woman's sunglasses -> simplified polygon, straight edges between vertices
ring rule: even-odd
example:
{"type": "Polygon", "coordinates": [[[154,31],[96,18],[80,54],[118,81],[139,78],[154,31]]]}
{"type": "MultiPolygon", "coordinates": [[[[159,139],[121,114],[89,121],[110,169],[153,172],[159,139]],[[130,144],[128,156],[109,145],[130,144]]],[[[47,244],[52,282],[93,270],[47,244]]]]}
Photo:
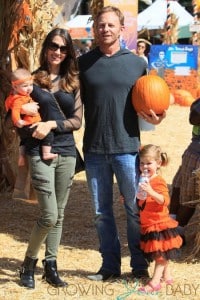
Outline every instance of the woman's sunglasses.
{"type": "Polygon", "coordinates": [[[56,50],[60,49],[60,51],[62,54],[66,54],[67,52],[67,46],[59,46],[57,43],[51,42],[48,44],[48,49],[54,51],[58,51],[56,50]]]}

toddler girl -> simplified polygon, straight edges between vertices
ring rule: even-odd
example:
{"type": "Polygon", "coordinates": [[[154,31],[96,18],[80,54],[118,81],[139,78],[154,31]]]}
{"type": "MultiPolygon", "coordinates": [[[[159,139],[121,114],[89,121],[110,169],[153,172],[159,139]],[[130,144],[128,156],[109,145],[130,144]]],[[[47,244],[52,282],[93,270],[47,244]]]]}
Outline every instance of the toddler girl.
{"type": "Polygon", "coordinates": [[[166,153],[162,153],[160,147],[155,145],[150,144],[143,147],[139,152],[140,168],[141,174],[145,171],[148,175],[148,181],[140,183],[140,188],[148,194],[145,200],[137,199],[140,211],[141,233],[141,239],[140,246],[146,257],[149,261],[155,261],[155,266],[152,279],[144,286],[139,288],[139,292],[151,293],[161,289],[161,281],[165,281],[166,284],[172,284],[173,282],[169,267],[169,261],[176,258],[183,241],[177,230],[178,222],[173,219],[169,216],[168,206],[170,201],[167,185],[165,181],[158,173],[160,167],[167,164],[167,157],[166,153]]]}

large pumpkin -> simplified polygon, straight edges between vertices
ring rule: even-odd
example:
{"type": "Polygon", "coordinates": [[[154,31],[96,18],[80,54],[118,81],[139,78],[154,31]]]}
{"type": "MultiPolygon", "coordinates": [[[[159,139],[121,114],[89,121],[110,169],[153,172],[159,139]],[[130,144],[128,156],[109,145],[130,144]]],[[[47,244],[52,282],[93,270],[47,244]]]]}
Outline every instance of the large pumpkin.
{"type": "Polygon", "coordinates": [[[157,115],[162,114],[165,110],[169,108],[170,100],[170,91],[168,86],[164,80],[160,77],[156,75],[144,75],[137,80],[132,90],[132,103],[136,111],[139,112],[143,111],[147,114],[149,114],[151,108],[157,115]]]}

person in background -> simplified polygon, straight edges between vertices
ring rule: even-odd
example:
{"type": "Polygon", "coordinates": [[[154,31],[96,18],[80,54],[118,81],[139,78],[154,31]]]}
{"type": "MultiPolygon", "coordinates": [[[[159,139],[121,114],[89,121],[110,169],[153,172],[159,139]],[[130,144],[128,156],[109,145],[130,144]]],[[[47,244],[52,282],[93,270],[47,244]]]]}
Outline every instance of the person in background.
{"type": "Polygon", "coordinates": [[[82,52],[79,46],[78,45],[74,45],[74,49],[75,51],[76,57],[80,57],[78,56],[82,55],[82,52]]]}
{"type": "Polygon", "coordinates": [[[199,46],[199,33],[198,32],[194,32],[193,31],[192,36],[190,39],[191,44],[195,46],[199,46]]]}
{"type": "Polygon", "coordinates": [[[190,108],[189,121],[192,126],[193,124],[192,133],[192,138],[190,143],[183,153],[182,158],[181,164],[176,173],[173,179],[172,184],[171,200],[170,209],[170,214],[179,222],[180,228],[180,233],[184,236],[184,226],[186,226],[195,211],[195,207],[199,200],[199,181],[198,177],[195,173],[200,167],[200,98],[197,98],[192,104],[190,108]]]}
{"type": "MultiPolygon", "coordinates": [[[[38,260],[38,254],[42,244],[45,243],[45,257],[42,262],[44,267],[43,279],[55,287],[63,287],[68,284],[60,279],[57,269],[57,256],[62,233],[62,227],[64,216],[64,212],[68,199],[75,170],[76,156],[75,140],[72,132],[80,128],[82,120],[82,104],[80,96],[78,68],[75,51],[72,42],[72,40],[67,30],[60,28],[55,28],[48,34],[43,42],[39,61],[41,66],[34,73],[34,82],[33,91],[31,94],[32,99],[38,102],[42,121],[38,123],[33,133],[34,138],[31,142],[25,144],[26,153],[28,156],[30,172],[33,186],[36,192],[40,211],[40,215],[37,220],[31,233],[28,245],[20,271],[20,284],[25,287],[34,289],[35,285],[34,275],[36,264],[38,260]],[[58,154],[56,159],[49,161],[43,160],[41,156],[41,140],[52,130],[54,133],[54,139],[52,147],[52,151],[58,154]]],[[[27,114],[33,114],[35,110],[35,106],[32,103],[23,105],[23,111],[27,114]]]]}
{"type": "MultiPolygon", "coordinates": [[[[30,95],[33,90],[33,78],[28,70],[21,68],[19,68],[12,72],[11,77],[12,90],[9,96],[6,98],[5,103],[6,109],[7,111],[11,110],[12,121],[17,128],[21,139],[21,144],[19,152],[19,158],[18,162],[19,166],[23,166],[25,163],[25,150],[23,144],[23,140],[27,138],[32,138],[32,134],[35,128],[29,125],[42,121],[39,113],[33,116],[25,115],[21,115],[21,109],[23,104],[29,103],[33,101],[30,95]]],[[[53,159],[57,157],[57,154],[51,153],[51,145],[53,141],[53,134],[51,131],[42,141],[42,158],[45,160],[53,159]]]]}
{"type": "Polygon", "coordinates": [[[167,154],[162,152],[159,146],[149,144],[142,147],[139,153],[140,169],[141,173],[147,173],[148,179],[140,184],[140,189],[147,194],[146,198],[142,200],[138,199],[138,204],[140,211],[141,233],[141,237],[140,246],[143,251],[145,256],[149,262],[155,261],[155,265],[153,275],[150,281],[144,286],[139,288],[139,292],[151,293],[160,290],[162,286],[161,283],[163,280],[167,284],[173,284],[173,280],[171,274],[169,264],[169,260],[176,259],[182,244],[182,240],[177,229],[178,225],[178,222],[171,218],[169,214],[168,206],[170,202],[170,199],[167,185],[165,181],[159,174],[160,167],[166,165],[168,161],[167,154]]]}
{"type": "MultiPolygon", "coordinates": [[[[88,278],[92,280],[103,281],[113,278],[118,278],[121,274],[121,248],[115,219],[113,209],[113,177],[115,174],[120,192],[124,198],[124,206],[127,218],[127,231],[128,245],[131,255],[131,266],[133,276],[137,278],[148,277],[148,265],[139,246],[140,237],[139,218],[139,213],[135,197],[135,194],[139,172],[137,164],[137,156],[140,145],[140,135],[138,123],[138,116],[131,103],[131,94],[132,88],[138,78],[146,74],[146,62],[135,55],[129,49],[120,49],[120,35],[122,35],[124,30],[124,17],[122,13],[118,8],[112,6],[108,6],[100,10],[94,21],[94,29],[98,43],[98,46],[79,58],[79,62],[81,89],[81,95],[84,106],[85,118],[85,127],[83,143],[83,148],[87,180],[89,189],[91,193],[94,212],[95,224],[99,239],[100,247],[99,247],[102,258],[102,265],[97,273],[89,275],[88,278]]],[[[143,112],[140,112],[140,116],[144,118],[149,122],[153,124],[159,124],[166,114],[158,116],[151,110],[151,115],[147,115],[143,112]]]]}
{"type": "Polygon", "coordinates": [[[84,51],[82,52],[86,53],[89,52],[92,48],[92,40],[86,40],[84,47],[84,51]]]}
{"type": "Polygon", "coordinates": [[[146,42],[144,41],[140,40],[137,42],[137,46],[136,53],[139,57],[142,57],[146,62],[148,66],[148,59],[145,53],[145,52],[147,48],[146,42]]]}

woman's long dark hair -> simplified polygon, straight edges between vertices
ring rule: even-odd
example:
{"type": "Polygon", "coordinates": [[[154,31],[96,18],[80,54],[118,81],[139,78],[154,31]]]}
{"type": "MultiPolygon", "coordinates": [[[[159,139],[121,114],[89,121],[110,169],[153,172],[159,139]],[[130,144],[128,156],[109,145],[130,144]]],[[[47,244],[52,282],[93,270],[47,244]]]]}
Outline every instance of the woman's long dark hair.
{"type": "Polygon", "coordinates": [[[61,83],[61,88],[67,91],[68,92],[72,92],[78,88],[79,86],[78,69],[78,65],[75,51],[73,45],[71,37],[67,30],[62,28],[56,28],[49,32],[48,34],[43,42],[39,60],[40,64],[40,67],[36,74],[41,71],[47,71],[48,75],[49,73],[49,67],[47,59],[47,53],[49,44],[50,44],[55,36],[61,36],[64,42],[67,47],[67,52],[65,60],[61,63],[60,69],[61,83]]]}

